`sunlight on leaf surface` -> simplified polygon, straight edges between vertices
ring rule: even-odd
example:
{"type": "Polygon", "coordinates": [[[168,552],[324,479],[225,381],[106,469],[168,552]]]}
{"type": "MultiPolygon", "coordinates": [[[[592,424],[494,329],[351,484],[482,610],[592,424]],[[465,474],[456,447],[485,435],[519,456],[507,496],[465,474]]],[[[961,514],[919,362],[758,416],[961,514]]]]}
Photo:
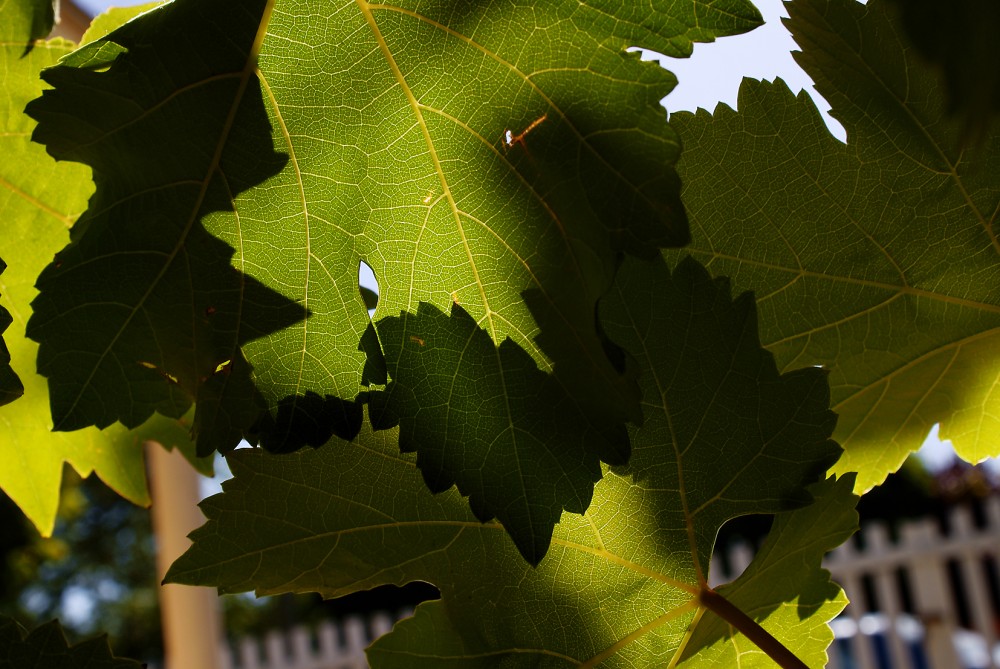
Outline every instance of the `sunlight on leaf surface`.
{"type": "Polygon", "coordinates": [[[829,136],[810,100],[792,96],[784,85],[744,81],[737,113],[721,105],[714,115],[676,113],[670,118],[685,140],[685,157],[680,166],[693,227],[691,252],[717,274],[731,276],[737,290],[755,290],[761,315],[762,340],[784,369],[821,364],[830,370],[834,409],[840,415],[836,435],[846,451],[835,472],[858,471],[859,492],[879,483],[920,445],[935,422],[961,455],[973,462],[999,453],[1000,433],[1000,244],[997,240],[999,135],[993,133],[978,149],[961,150],[962,121],[948,117],[937,77],[912,52],[880,0],[864,6],[850,0],[796,0],[788,5],[788,26],[803,50],[797,57],[848,132],[846,147],[829,136]]]}
{"type": "MultiPolygon", "coordinates": [[[[210,522],[193,534],[194,546],[170,569],[169,581],[218,586],[222,592],[254,590],[261,594],[316,591],[330,598],[381,584],[425,580],[441,588],[442,601],[421,606],[415,619],[402,625],[371,652],[376,666],[591,666],[624,667],[661,665],[685,646],[686,630],[699,611],[699,595],[717,529],[731,516],[745,512],[776,513],[809,504],[807,485],[819,480],[839,450],[828,438],[834,423],[823,371],[809,368],[780,376],[770,355],[758,346],[753,300],[747,295],[732,301],[725,280],[712,280],[699,265],[688,260],[671,275],[663,263],[629,260],[621,269],[613,305],[601,316],[610,335],[647,357],[649,372],[642,377],[647,421],[632,432],[634,454],[627,466],[605,470],[585,515],[563,513],[546,556],[534,569],[523,561],[498,523],[479,523],[454,488],[434,496],[426,490],[412,456],[398,453],[394,432],[364,429],[353,444],[334,441],[322,449],[277,458],[262,451],[237,451],[229,458],[234,476],[222,493],[202,503],[210,522]]],[[[762,615],[782,604],[772,596],[755,604],[762,615]]],[[[828,637],[810,639],[811,652],[822,652],[828,637]]],[[[802,558],[807,549],[784,545],[782,549],[802,558]]],[[[829,512],[828,505],[818,503],[816,514],[829,512]]]]}
{"type": "MultiPolygon", "coordinates": [[[[833,632],[828,623],[840,613],[848,602],[846,596],[837,584],[830,580],[830,572],[818,568],[826,553],[841,545],[858,529],[858,516],[854,509],[858,498],[852,493],[854,474],[836,480],[832,478],[812,486],[810,490],[816,501],[809,507],[777,515],[768,537],[744,572],[732,583],[720,586],[716,590],[775,634],[780,634],[785,644],[809,667],[824,667],[828,661],[826,647],[834,640],[833,632]]],[[[774,662],[744,637],[733,637],[733,630],[720,618],[706,614],[700,618],[693,630],[683,666],[738,667],[745,669],[774,666],[774,662]]]]}
{"type": "MultiPolygon", "coordinates": [[[[379,311],[414,315],[423,302],[440,310],[457,303],[493,344],[478,348],[470,364],[500,372],[480,380],[513,425],[507,388],[524,387],[527,371],[495,365],[501,346],[518,347],[541,373],[553,373],[580,420],[610,443],[623,442],[625,420],[641,421],[636,380],[609,360],[609,343],[595,322],[596,301],[610,286],[621,252],[652,258],[661,247],[683,245],[689,237],[674,166],[680,148],[659,101],[675,84],[673,75],[627,51],[633,45],[686,56],[693,41],[750,29],[760,17],[746,0],[694,4],[595,2],[350,2],[178,0],[139,17],[43,75],[54,86],[27,110],[40,121],[35,137],[55,156],[92,165],[98,188],[90,207],[73,229],[73,241],[41,275],[29,335],[41,343],[38,369],[50,379],[56,429],[141,423],[154,412],[178,417],[195,401],[199,453],[231,449],[242,437],[276,452],[323,443],[333,433],[349,439],[360,427],[360,407],[380,366],[399,371],[410,333],[372,327],[357,285],[358,262],[365,261],[380,279],[379,311]]],[[[519,542],[537,557],[560,510],[585,506],[598,461],[621,462],[628,448],[607,447],[569,435],[555,447],[588,469],[534,515],[519,513],[534,535],[519,542]]],[[[524,491],[549,486],[527,456],[520,479],[479,515],[503,515],[496,507],[536,504],[524,491]]]]}
{"type": "MultiPolygon", "coordinates": [[[[629,4],[416,2],[391,5],[348,3],[314,12],[308,2],[179,1],[146,14],[92,47],[91,56],[110,43],[121,47],[102,73],[62,66],[45,75],[57,88],[29,109],[42,122],[36,137],[58,156],[92,164],[99,187],[93,206],[74,231],[76,242],[44,276],[31,335],[42,342],[40,365],[54,388],[57,427],[138,423],[155,410],[176,416],[193,400],[219,392],[235,395],[229,406],[265,399],[262,410],[309,392],[353,400],[363,388],[364,353],[357,346],[369,320],[356,288],[356,268],[362,259],[380,276],[380,306],[389,314],[459,301],[498,343],[509,336],[545,369],[560,365],[594,420],[608,426],[639,416],[634,386],[609,364],[592,320],[596,299],[610,284],[617,248],[648,256],[660,246],[685,243],[687,228],[673,166],[679,148],[658,101],[674,84],[672,75],[624,50],[635,44],[678,55],[690,53],[691,41],[751,29],[760,16],[743,0],[680,9],[665,2],[650,11],[629,4]],[[233,339],[242,345],[254,377],[229,381],[224,390],[204,390],[219,360],[232,358],[233,339]],[[245,283],[264,282],[257,296],[222,281],[231,256],[245,283]],[[123,280],[90,296],[68,288],[112,273],[123,280]],[[70,343],[59,335],[98,319],[106,326],[70,343]],[[134,363],[148,360],[180,382],[174,385],[134,363]],[[226,308],[218,307],[204,284],[210,276],[226,308]],[[252,321],[269,298],[273,317],[252,321]],[[204,231],[226,240],[232,249],[211,244],[204,231]],[[110,390],[125,383],[134,388],[128,397],[110,390]]],[[[234,446],[237,434],[205,426],[202,433],[224,437],[201,448],[234,446]]]]}

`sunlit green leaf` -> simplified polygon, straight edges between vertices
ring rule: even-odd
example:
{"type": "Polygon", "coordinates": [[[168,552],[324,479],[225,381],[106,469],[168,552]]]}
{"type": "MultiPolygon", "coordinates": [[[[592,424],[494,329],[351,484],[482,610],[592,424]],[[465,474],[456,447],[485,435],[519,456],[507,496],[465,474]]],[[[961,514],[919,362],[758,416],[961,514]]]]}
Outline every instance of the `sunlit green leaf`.
{"type": "Polygon", "coordinates": [[[798,58],[847,130],[847,146],[829,136],[812,104],[803,96],[794,99],[783,84],[743,82],[737,112],[720,106],[713,117],[703,112],[671,116],[686,142],[681,168],[694,241],[689,250],[716,274],[731,276],[738,290],[755,290],[761,315],[762,340],[784,369],[819,364],[829,368],[834,410],[840,415],[836,435],[846,450],[837,472],[858,471],[859,491],[879,483],[919,446],[934,422],[965,458],[975,461],[1000,452],[1000,250],[995,219],[1000,206],[1000,136],[993,134],[976,150],[961,150],[962,121],[948,117],[937,77],[911,51],[880,0],[861,5],[851,0],[796,0],[788,5],[790,30],[803,49],[798,58]]]}
{"type": "MultiPolygon", "coordinates": [[[[314,395],[351,401],[362,391],[365,354],[358,345],[369,319],[356,287],[359,259],[372,266],[380,284],[380,313],[412,312],[422,300],[441,308],[458,301],[498,344],[508,336],[548,372],[554,366],[601,430],[639,416],[634,384],[611,365],[593,319],[596,299],[611,283],[617,249],[644,255],[688,239],[673,164],[680,148],[657,102],[675,83],[670,74],[624,50],[637,45],[686,56],[693,41],[750,29],[760,17],[744,0],[686,6],[611,2],[348,4],[316,10],[305,0],[286,3],[178,0],[146,14],[93,45],[85,59],[44,75],[56,88],[29,108],[41,123],[36,135],[58,157],[92,165],[99,192],[74,232],[76,240],[44,274],[30,334],[42,342],[39,366],[50,379],[58,428],[142,422],[153,410],[177,416],[195,399],[218,409],[196,419],[206,449],[232,447],[240,435],[266,433],[278,402],[314,395]],[[220,362],[238,357],[239,344],[252,368],[234,363],[224,389],[211,378],[220,362]],[[113,285],[101,284],[98,276],[117,276],[113,285]]],[[[282,451],[298,446],[292,429],[282,451]]]]}
{"type": "MultiPolygon", "coordinates": [[[[177,0],[140,16],[42,75],[53,87],[27,109],[40,123],[34,135],[54,156],[93,166],[98,191],[73,230],[73,241],[41,275],[28,335],[40,343],[38,368],[49,380],[56,429],[140,424],[154,412],[178,417],[195,401],[199,453],[231,449],[242,437],[278,452],[356,435],[373,368],[386,366],[397,389],[410,334],[383,325],[382,315],[414,314],[422,302],[440,309],[459,304],[486,338],[468,362],[476,372],[492,365],[475,357],[519,349],[537,374],[552,373],[580,426],[610,445],[555,431],[548,446],[576,462],[571,483],[538,478],[567,475],[565,461],[554,469],[509,447],[503,463],[518,475],[476,513],[502,518],[537,559],[562,508],[584,509],[599,463],[625,460],[624,421],[641,419],[636,382],[608,354],[620,356],[595,323],[596,299],[608,289],[622,252],[648,257],[689,239],[674,165],[680,148],[659,101],[674,85],[674,76],[626,49],[640,45],[676,55],[689,54],[692,42],[754,27],[760,16],[746,0],[707,3],[533,2],[346,4],[337,9],[307,0],[177,0]],[[357,285],[361,261],[372,267],[380,285],[376,337],[357,285]]],[[[528,383],[525,368],[469,381],[488,385],[496,420],[514,424],[511,408],[524,399],[507,393],[528,383]]],[[[481,460],[457,451],[451,469],[481,460]]],[[[411,440],[406,447],[435,449],[434,443],[411,440]]]]}
{"type": "MultiPolygon", "coordinates": [[[[759,347],[752,297],[730,298],[726,281],[710,279],[701,266],[687,261],[672,275],[663,264],[632,260],[623,265],[611,303],[601,317],[612,339],[642,354],[645,424],[633,430],[633,454],[628,466],[606,470],[584,515],[564,513],[544,559],[534,568],[524,562],[498,523],[479,523],[454,488],[433,496],[424,487],[413,457],[397,452],[394,432],[363,430],[352,444],[335,440],[322,449],[277,458],[262,451],[236,451],[229,458],[235,478],[202,506],[210,521],[193,535],[194,545],[172,568],[168,580],[217,586],[224,592],[255,590],[260,594],[313,591],[332,597],[383,584],[424,580],[439,586],[442,601],[421,606],[415,620],[403,623],[371,652],[375,667],[663,666],[686,645],[686,629],[696,616],[716,530],[728,517],[745,512],[775,513],[810,502],[805,486],[819,479],[839,449],[827,438],[834,425],[823,371],[807,369],[779,376],[771,356],[759,347]]],[[[780,589],[746,606],[776,607],[795,595],[780,589]]],[[[819,560],[818,552],[782,543],[793,559],[819,560]]],[[[822,652],[828,639],[814,638],[804,643],[810,653],[822,652]]]]}
{"type": "MultiPolygon", "coordinates": [[[[852,492],[854,475],[849,475],[838,480],[830,479],[810,487],[816,501],[807,507],[777,515],[769,535],[749,566],[733,583],[720,586],[717,590],[772,633],[786,640],[786,645],[809,667],[824,667],[827,663],[826,649],[833,640],[833,633],[828,624],[847,605],[847,598],[820,565],[826,554],[843,543],[858,529],[858,515],[853,509],[857,499],[852,492]]],[[[775,666],[752,642],[717,617],[704,614],[694,627],[689,647],[694,649],[680,666],[739,667],[743,669],[775,666]]]]}

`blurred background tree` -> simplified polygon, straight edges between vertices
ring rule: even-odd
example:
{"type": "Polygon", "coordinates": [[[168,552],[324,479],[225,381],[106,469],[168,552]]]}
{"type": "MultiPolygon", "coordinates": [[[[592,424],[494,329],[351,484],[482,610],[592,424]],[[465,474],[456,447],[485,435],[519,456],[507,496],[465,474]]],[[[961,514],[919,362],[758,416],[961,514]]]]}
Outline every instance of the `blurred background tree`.
{"type": "MultiPolygon", "coordinates": [[[[0,492],[0,595],[0,614],[12,616],[28,629],[58,617],[73,643],[107,632],[116,655],[147,660],[158,660],[163,654],[155,563],[155,544],[149,510],[132,505],[93,477],[82,479],[67,466],[57,523],[52,538],[42,538],[13,502],[0,492]]],[[[233,595],[221,597],[227,637],[263,636],[266,631],[379,610],[393,611],[437,596],[437,589],[417,582],[402,588],[385,587],[325,602],[316,595],[289,595],[258,599],[251,595],[233,595]]]]}

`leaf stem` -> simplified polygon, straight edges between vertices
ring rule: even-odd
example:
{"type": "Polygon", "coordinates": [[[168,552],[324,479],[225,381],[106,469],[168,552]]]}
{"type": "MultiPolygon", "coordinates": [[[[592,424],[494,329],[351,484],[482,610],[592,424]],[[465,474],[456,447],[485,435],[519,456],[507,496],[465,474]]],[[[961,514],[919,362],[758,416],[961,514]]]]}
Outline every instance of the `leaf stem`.
{"type": "Polygon", "coordinates": [[[704,586],[699,595],[700,604],[720,617],[734,627],[762,650],[783,669],[808,669],[808,667],[785,646],[749,616],[711,588],[704,586]]]}

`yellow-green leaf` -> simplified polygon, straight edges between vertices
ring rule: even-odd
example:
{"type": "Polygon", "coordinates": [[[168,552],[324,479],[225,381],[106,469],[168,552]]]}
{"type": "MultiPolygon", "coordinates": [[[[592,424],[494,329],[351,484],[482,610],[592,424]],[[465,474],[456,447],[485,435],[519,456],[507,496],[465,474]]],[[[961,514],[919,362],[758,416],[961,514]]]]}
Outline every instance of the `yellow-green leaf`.
{"type": "Polygon", "coordinates": [[[94,471],[104,482],[134,503],[149,503],[142,457],[142,441],[160,436],[170,445],[190,443],[176,422],[164,421],[146,431],[130,431],[120,426],[103,433],[95,428],[53,433],[46,379],[35,372],[38,345],[24,336],[39,273],[69,240],[69,228],[85,208],[93,189],[89,168],[76,164],[54,161],[41,146],[29,140],[35,123],[22,113],[25,105],[43,90],[39,72],[73,51],[74,45],[62,39],[29,42],[25,33],[16,31],[18,14],[30,3],[9,1],[0,8],[0,77],[4,82],[4,100],[0,109],[0,205],[3,234],[0,238],[0,254],[10,266],[0,277],[0,303],[14,318],[4,335],[11,353],[12,365],[24,383],[24,398],[0,408],[0,485],[44,534],[52,532],[64,463],[69,463],[84,477],[94,471]]]}

